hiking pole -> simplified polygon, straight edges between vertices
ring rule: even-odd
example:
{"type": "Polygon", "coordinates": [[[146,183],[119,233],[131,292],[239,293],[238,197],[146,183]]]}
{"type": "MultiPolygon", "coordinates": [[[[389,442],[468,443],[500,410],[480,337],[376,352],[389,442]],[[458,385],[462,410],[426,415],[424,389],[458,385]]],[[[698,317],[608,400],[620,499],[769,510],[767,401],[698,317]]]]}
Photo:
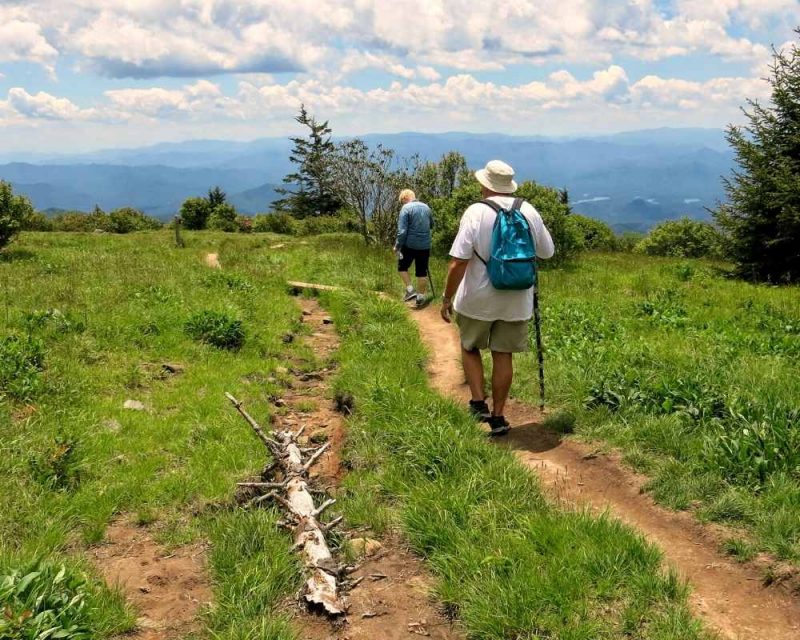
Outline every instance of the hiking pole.
{"type": "Polygon", "coordinates": [[[427,274],[432,296],[435,301],[437,297],[437,296],[431,274],[430,267],[428,267],[427,274]]]}
{"type": "Polygon", "coordinates": [[[539,375],[540,399],[540,409],[544,412],[545,404],[545,391],[544,368],[544,361],[541,328],[541,320],[539,302],[538,286],[534,288],[533,308],[537,348],[539,375]]]}

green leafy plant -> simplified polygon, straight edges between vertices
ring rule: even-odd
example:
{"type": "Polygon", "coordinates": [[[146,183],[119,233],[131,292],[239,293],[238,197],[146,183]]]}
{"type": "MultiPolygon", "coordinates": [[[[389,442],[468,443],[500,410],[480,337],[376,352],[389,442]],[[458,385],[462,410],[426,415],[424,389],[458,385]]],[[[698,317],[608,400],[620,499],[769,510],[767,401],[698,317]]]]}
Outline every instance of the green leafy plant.
{"type": "Polygon", "coordinates": [[[23,568],[14,570],[0,578],[0,605],[4,609],[0,615],[0,636],[5,640],[88,640],[95,637],[92,627],[92,612],[88,602],[90,594],[85,579],[68,570],[65,566],[54,566],[38,561],[23,568]]]}
{"type": "Polygon", "coordinates": [[[24,337],[13,335],[0,339],[0,397],[7,396],[19,400],[27,400],[34,396],[40,389],[40,374],[44,367],[44,349],[41,341],[30,336],[24,337]]]}
{"type": "Polygon", "coordinates": [[[667,221],[659,224],[637,245],[635,251],[654,256],[664,256],[690,258],[711,257],[719,257],[721,252],[722,236],[714,226],[706,222],[698,221],[685,217],[678,220],[667,221]]]}
{"type": "Polygon", "coordinates": [[[52,490],[70,490],[76,488],[81,481],[82,463],[79,453],[78,442],[72,438],[59,436],[47,450],[37,455],[32,456],[29,461],[32,476],[42,485],[52,490]]]}
{"type": "Polygon", "coordinates": [[[185,332],[193,339],[222,349],[237,350],[243,346],[245,339],[245,334],[241,321],[232,318],[224,313],[205,310],[195,314],[185,323],[185,332]]]}

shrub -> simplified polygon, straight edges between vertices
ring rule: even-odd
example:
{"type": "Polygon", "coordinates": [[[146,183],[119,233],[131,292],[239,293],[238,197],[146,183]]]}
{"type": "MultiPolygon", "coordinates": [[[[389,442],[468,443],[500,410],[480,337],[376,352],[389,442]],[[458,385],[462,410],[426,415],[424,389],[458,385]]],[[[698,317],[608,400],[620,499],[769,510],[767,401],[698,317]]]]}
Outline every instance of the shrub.
{"type": "Polygon", "coordinates": [[[237,228],[237,231],[241,233],[249,233],[253,232],[253,218],[243,215],[237,215],[235,219],[235,223],[237,228]]]}
{"type": "Polygon", "coordinates": [[[297,224],[294,218],[287,213],[274,213],[270,214],[258,214],[253,220],[253,231],[258,232],[267,232],[279,234],[291,235],[295,233],[297,224]]]}
{"type": "Polygon", "coordinates": [[[54,228],[52,221],[49,219],[41,212],[32,211],[29,215],[26,216],[22,223],[21,230],[24,231],[37,231],[41,232],[48,231],[52,231],[54,228]]]}
{"type": "Polygon", "coordinates": [[[10,183],[0,180],[0,249],[9,244],[20,231],[22,229],[24,221],[30,217],[34,212],[33,208],[30,202],[26,197],[19,195],[14,195],[12,187],[10,183]]]}
{"type": "Polygon", "coordinates": [[[201,230],[206,228],[212,210],[208,200],[201,197],[193,197],[185,200],[181,206],[180,213],[184,227],[190,230],[201,230]]]}
{"type": "Polygon", "coordinates": [[[562,199],[561,191],[538,184],[532,181],[523,182],[515,195],[524,198],[534,206],[541,215],[552,237],[555,247],[556,253],[553,259],[556,263],[566,262],[574,258],[584,247],[584,242],[582,232],[578,222],[574,220],[575,216],[571,213],[568,205],[562,199]]]}
{"type": "Polygon", "coordinates": [[[236,219],[237,215],[235,208],[231,204],[224,203],[215,207],[210,213],[207,226],[211,229],[228,232],[234,232],[238,230],[236,219]]]}
{"type": "Polygon", "coordinates": [[[0,577],[0,607],[4,610],[0,616],[0,637],[7,640],[88,640],[98,636],[94,618],[93,594],[84,578],[63,566],[52,565],[37,561],[0,577]]]}
{"type": "Polygon", "coordinates": [[[351,218],[335,216],[316,216],[306,218],[297,223],[296,234],[306,236],[330,233],[353,232],[359,231],[359,226],[355,218],[351,218]]]}
{"type": "Polygon", "coordinates": [[[693,220],[687,217],[678,220],[662,222],[654,228],[635,248],[635,252],[656,256],[664,256],[688,258],[719,257],[721,252],[722,238],[718,230],[710,223],[693,220]]]}
{"type": "Polygon", "coordinates": [[[232,318],[225,314],[206,310],[193,315],[185,324],[185,331],[192,339],[223,349],[238,351],[244,343],[245,336],[241,321],[232,318]]]}
{"type": "Polygon", "coordinates": [[[624,252],[633,252],[638,244],[646,237],[644,233],[632,231],[626,231],[617,237],[617,250],[624,252]]]}
{"type": "Polygon", "coordinates": [[[137,209],[127,207],[113,210],[109,215],[107,230],[113,233],[118,233],[122,234],[136,231],[153,230],[161,228],[163,225],[160,221],[152,217],[146,215],[137,209]]]}
{"type": "MultiPolygon", "coordinates": [[[[516,195],[528,201],[539,211],[553,239],[556,249],[555,262],[563,262],[573,258],[584,246],[582,235],[577,223],[572,221],[568,205],[563,202],[560,194],[557,190],[528,181],[520,185],[516,195]]],[[[460,220],[465,210],[472,204],[481,200],[480,186],[475,178],[465,179],[463,184],[454,190],[450,198],[438,199],[431,203],[435,222],[433,242],[433,251],[441,256],[447,254],[458,231],[460,220]]]]}
{"type": "Polygon", "coordinates": [[[578,214],[571,214],[570,218],[583,238],[583,244],[587,250],[614,251],[618,249],[618,239],[614,232],[608,224],[599,220],[578,214]]]}
{"type": "Polygon", "coordinates": [[[33,396],[39,388],[39,375],[44,365],[44,353],[42,343],[32,337],[23,338],[13,335],[0,339],[0,398],[5,395],[20,400],[26,400],[33,396]]]}
{"type": "Polygon", "coordinates": [[[37,482],[49,489],[56,490],[70,490],[76,488],[80,482],[82,464],[78,455],[78,444],[74,439],[59,437],[48,450],[31,458],[29,464],[32,475],[37,482]]]}

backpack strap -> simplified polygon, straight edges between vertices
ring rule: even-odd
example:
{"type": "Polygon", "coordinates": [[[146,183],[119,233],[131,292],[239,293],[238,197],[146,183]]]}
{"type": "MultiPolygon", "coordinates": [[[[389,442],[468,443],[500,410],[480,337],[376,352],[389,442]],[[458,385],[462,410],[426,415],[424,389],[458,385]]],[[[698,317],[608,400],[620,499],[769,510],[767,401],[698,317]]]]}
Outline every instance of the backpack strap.
{"type": "MultiPolygon", "coordinates": [[[[499,215],[504,209],[496,202],[492,200],[488,199],[484,199],[477,204],[482,204],[487,206],[492,209],[495,213],[499,215]]],[[[474,250],[475,256],[486,266],[488,266],[487,260],[484,260],[482,256],[478,252],[474,250]]]]}
{"type": "Polygon", "coordinates": [[[521,207],[524,202],[524,199],[522,198],[517,197],[513,202],[511,210],[517,210],[521,212],[521,207]]]}

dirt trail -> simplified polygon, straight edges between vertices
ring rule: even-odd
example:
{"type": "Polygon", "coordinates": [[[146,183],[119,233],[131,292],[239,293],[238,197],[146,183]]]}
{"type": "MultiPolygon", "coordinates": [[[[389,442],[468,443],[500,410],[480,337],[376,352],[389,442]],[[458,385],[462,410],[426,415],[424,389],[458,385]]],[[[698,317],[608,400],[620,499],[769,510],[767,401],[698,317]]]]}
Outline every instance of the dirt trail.
{"type": "MultiPolygon", "coordinates": [[[[372,557],[363,560],[358,570],[352,577],[364,579],[348,596],[349,609],[346,617],[333,623],[324,617],[307,613],[298,613],[296,620],[302,640],[406,640],[416,635],[442,640],[463,640],[464,636],[435,608],[430,596],[432,581],[421,561],[405,548],[401,541],[392,536],[381,540],[381,548],[372,557]]],[[[331,495],[336,496],[342,475],[341,458],[345,435],[343,417],[333,409],[328,381],[332,369],[326,364],[320,371],[303,373],[295,366],[291,388],[282,396],[286,409],[275,417],[275,423],[295,430],[303,425],[310,440],[328,439],[332,444],[330,453],[324,455],[314,472],[319,482],[331,495]]],[[[304,324],[311,328],[312,334],[304,340],[324,362],[338,349],[339,340],[328,314],[312,299],[299,298],[304,324]]],[[[369,536],[369,531],[351,532],[350,537],[369,536]]]]}
{"type": "Polygon", "coordinates": [[[212,592],[204,568],[204,548],[200,545],[191,545],[168,552],[153,540],[147,529],[122,521],[117,521],[108,527],[104,542],[92,550],[93,559],[109,586],[118,585],[126,597],[136,608],[139,613],[136,633],[124,636],[132,640],[163,640],[183,637],[197,629],[196,619],[201,607],[212,601],[212,592]]]}
{"type": "MultiPolygon", "coordinates": [[[[541,416],[537,409],[512,400],[505,414],[514,427],[504,443],[515,451],[519,459],[534,470],[554,497],[566,504],[588,505],[595,510],[608,510],[619,519],[637,529],[648,539],[659,546],[667,559],[693,587],[691,602],[694,612],[723,637],[732,640],[797,640],[800,636],[800,599],[779,587],[762,587],[762,575],[751,567],[738,564],[718,552],[719,539],[710,528],[702,527],[690,514],[669,511],[658,506],[641,489],[644,479],[623,468],[615,456],[600,454],[586,446],[545,431],[538,426],[541,416]]],[[[429,369],[433,385],[442,393],[466,402],[469,396],[460,364],[460,347],[456,328],[440,320],[438,308],[429,307],[413,314],[422,336],[432,355],[429,369]]]]}

